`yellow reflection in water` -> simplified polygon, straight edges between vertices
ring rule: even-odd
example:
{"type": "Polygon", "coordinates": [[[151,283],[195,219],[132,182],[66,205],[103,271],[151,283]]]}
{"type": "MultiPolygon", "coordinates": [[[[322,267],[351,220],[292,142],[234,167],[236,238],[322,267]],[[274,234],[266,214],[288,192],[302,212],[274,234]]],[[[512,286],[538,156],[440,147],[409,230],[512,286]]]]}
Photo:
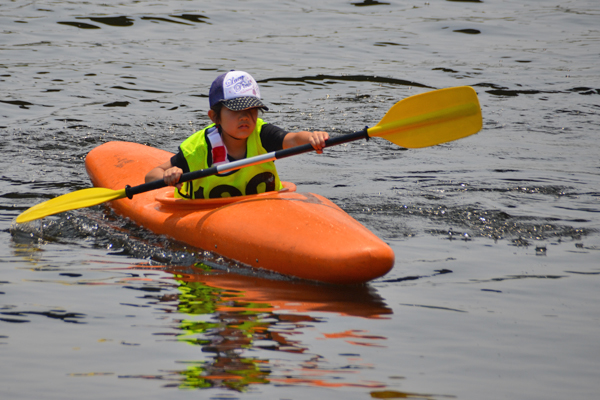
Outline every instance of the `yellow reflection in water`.
{"type": "MultiPolygon", "coordinates": [[[[177,312],[186,318],[178,320],[179,328],[178,340],[198,347],[203,354],[210,354],[208,359],[193,361],[178,361],[186,366],[185,370],[171,371],[181,377],[177,387],[184,389],[209,388],[226,388],[243,392],[251,385],[276,382],[291,385],[307,385],[325,387],[347,386],[381,388],[386,386],[380,383],[355,383],[331,382],[325,377],[303,377],[302,372],[296,377],[272,376],[272,361],[264,356],[264,352],[255,352],[261,356],[249,357],[247,350],[265,350],[301,354],[307,351],[308,347],[298,340],[301,330],[324,321],[308,314],[313,311],[324,311],[367,318],[382,318],[392,312],[369,287],[342,288],[330,287],[294,282],[274,281],[251,277],[228,274],[202,272],[192,274],[175,271],[175,277],[180,284],[178,298],[164,299],[170,302],[177,300],[177,312]]],[[[373,337],[362,331],[354,331],[346,334],[325,334],[323,339],[343,337],[357,339],[386,341],[384,337],[373,337]]],[[[336,371],[325,371],[329,374],[336,371]]]]}

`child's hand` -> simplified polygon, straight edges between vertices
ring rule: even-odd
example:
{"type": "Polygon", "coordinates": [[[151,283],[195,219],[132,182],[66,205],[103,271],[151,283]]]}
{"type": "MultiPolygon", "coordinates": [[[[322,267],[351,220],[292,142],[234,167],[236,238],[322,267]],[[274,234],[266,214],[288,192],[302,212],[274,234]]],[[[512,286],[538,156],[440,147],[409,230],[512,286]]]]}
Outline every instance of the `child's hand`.
{"type": "Polygon", "coordinates": [[[299,131],[297,132],[291,132],[287,134],[284,138],[282,148],[286,149],[307,144],[309,144],[315,149],[317,153],[321,154],[325,146],[325,141],[330,138],[328,132],[318,131],[311,132],[309,131],[299,131]]]}
{"type": "Polygon", "coordinates": [[[179,189],[181,189],[182,184],[178,184],[180,178],[183,173],[183,172],[180,168],[176,167],[172,167],[170,168],[165,170],[164,172],[163,179],[166,184],[170,186],[175,186],[179,189]]]}
{"type": "Polygon", "coordinates": [[[327,132],[319,131],[315,131],[311,133],[309,140],[310,145],[311,144],[318,154],[322,154],[325,147],[325,141],[330,138],[327,132]]]}

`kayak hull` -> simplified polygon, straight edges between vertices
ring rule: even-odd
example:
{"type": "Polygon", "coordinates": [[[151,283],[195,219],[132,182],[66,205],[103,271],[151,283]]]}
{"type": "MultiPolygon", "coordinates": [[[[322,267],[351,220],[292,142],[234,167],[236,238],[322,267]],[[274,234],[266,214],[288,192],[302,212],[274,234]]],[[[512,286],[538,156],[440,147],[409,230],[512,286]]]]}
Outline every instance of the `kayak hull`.
{"type": "MultiPolygon", "coordinates": [[[[394,254],[389,246],[332,202],[322,196],[311,193],[297,193],[293,184],[285,183],[282,191],[233,198],[202,200],[189,200],[174,198],[172,187],[139,194],[130,199],[115,200],[110,203],[115,212],[158,234],[163,234],[197,248],[212,252],[249,266],[303,279],[338,284],[357,284],[366,282],[386,274],[394,265],[394,254]]],[[[108,142],[92,150],[86,158],[86,169],[94,186],[118,190],[144,183],[144,176],[151,169],[170,159],[172,153],[139,144],[126,142],[108,142]]]]}

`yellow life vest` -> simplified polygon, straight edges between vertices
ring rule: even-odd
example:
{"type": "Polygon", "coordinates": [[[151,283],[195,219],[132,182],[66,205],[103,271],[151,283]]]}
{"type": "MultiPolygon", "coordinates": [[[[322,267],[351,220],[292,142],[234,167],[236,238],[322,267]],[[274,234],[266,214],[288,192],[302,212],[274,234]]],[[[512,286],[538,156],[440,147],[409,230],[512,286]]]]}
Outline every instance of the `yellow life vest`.
{"type": "MultiPolygon", "coordinates": [[[[231,172],[209,176],[204,178],[184,183],[181,191],[175,189],[175,197],[193,199],[229,197],[247,195],[282,189],[283,188],[277,172],[273,161],[247,167],[231,172]]],[[[220,140],[220,136],[213,123],[206,128],[193,134],[181,144],[180,148],[188,164],[190,171],[201,170],[226,161],[222,153],[227,151],[220,140]],[[209,164],[209,151],[210,155],[211,166],[209,164]],[[210,137],[212,133],[212,141],[210,137]]],[[[247,158],[268,153],[262,145],[260,138],[261,127],[265,124],[263,120],[259,118],[255,128],[247,140],[247,158]]]]}

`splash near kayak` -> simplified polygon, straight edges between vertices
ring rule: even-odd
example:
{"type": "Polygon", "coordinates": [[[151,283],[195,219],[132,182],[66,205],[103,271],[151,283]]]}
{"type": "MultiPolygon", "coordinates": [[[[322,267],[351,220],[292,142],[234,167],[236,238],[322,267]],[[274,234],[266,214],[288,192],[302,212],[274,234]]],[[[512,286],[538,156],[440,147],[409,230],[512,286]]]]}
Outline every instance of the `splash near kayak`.
{"type": "MultiPolygon", "coordinates": [[[[335,284],[361,284],[385,275],[394,265],[394,253],[388,245],[331,201],[317,194],[296,192],[295,184],[285,183],[283,190],[255,195],[204,200],[189,200],[174,198],[172,186],[112,201],[110,205],[115,212],[158,234],[162,234],[200,249],[213,252],[251,267],[297,278],[335,284]]],[[[166,151],[131,142],[108,142],[92,150],[86,158],[86,170],[94,186],[116,190],[143,182],[146,171],[170,158],[172,154],[166,151]]]]}

